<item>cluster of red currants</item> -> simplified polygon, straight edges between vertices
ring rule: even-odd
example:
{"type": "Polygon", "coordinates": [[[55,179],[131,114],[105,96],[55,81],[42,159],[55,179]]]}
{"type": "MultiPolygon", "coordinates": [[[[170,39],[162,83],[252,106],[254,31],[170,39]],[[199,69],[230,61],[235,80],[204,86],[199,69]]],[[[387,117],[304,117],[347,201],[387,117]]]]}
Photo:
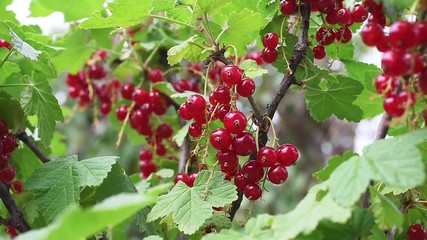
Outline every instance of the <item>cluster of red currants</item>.
{"type": "MultiPolygon", "coordinates": [[[[393,23],[389,28],[388,34],[384,32],[384,25],[378,20],[374,21],[370,19],[368,23],[361,29],[361,36],[364,44],[371,47],[376,46],[379,51],[383,52],[381,64],[383,71],[375,80],[374,84],[378,93],[386,96],[383,106],[386,113],[393,117],[401,117],[407,113],[408,109],[413,108],[416,102],[416,96],[418,92],[421,96],[427,94],[427,68],[423,57],[420,53],[420,49],[424,49],[427,45],[427,21],[421,21],[413,23],[406,21],[398,21],[393,23]]],[[[381,6],[373,2],[368,8],[372,14],[376,13],[377,17],[381,11],[377,9],[381,6]]]]}
{"type": "Polygon", "coordinates": [[[198,174],[198,172],[197,172],[189,175],[185,173],[178,173],[174,180],[175,185],[178,181],[180,181],[184,182],[187,186],[192,187],[193,187],[195,180],[198,174]]]}
{"type": "Polygon", "coordinates": [[[108,115],[112,108],[112,103],[116,101],[118,97],[118,91],[120,87],[120,82],[117,78],[110,81],[100,83],[96,83],[106,78],[107,73],[103,65],[106,59],[107,53],[104,51],[100,50],[95,53],[82,70],[81,70],[76,74],[67,73],[66,83],[69,87],[69,96],[73,99],[78,99],[80,108],[87,108],[97,97],[99,100],[99,110],[104,115],[108,115]]]}
{"type": "MultiPolygon", "coordinates": [[[[12,184],[13,180],[15,177],[15,171],[11,165],[9,165],[11,154],[17,147],[17,143],[14,135],[8,129],[7,123],[4,119],[0,119],[0,180],[3,184],[7,185],[12,184]]],[[[13,185],[13,189],[18,192],[22,192],[22,183],[17,181],[13,185]],[[16,184],[16,189],[15,187],[16,184]]]]}
{"type": "Polygon", "coordinates": [[[276,61],[278,57],[278,52],[276,48],[279,42],[279,37],[276,33],[272,32],[268,33],[267,33],[263,36],[262,41],[264,48],[262,51],[261,55],[264,62],[268,63],[272,63],[276,61]]]}
{"type": "Polygon", "coordinates": [[[411,224],[407,231],[407,236],[408,240],[423,240],[427,239],[427,232],[423,225],[419,224],[411,224]]]}

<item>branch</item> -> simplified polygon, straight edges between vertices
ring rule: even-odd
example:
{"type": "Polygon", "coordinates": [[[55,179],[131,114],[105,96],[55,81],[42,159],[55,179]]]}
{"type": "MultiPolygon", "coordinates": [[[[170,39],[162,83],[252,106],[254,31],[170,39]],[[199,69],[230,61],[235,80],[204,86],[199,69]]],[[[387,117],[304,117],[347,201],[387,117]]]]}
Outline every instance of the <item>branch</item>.
{"type": "MultiPolygon", "coordinates": [[[[189,155],[189,150],[190,146],[188,134],[185,138],[180,150],[179,164],[178,169],[178,173],[185,173],[185,171],[186,161],[189,155]]],[[[185,123],[186,124],[184,120],[180,120],[181,127],[184,127],[185,123]]]]}
{"type": "Polygon", "coordinates": [[[18,130],[15,136],[17,138],[27,145],[42,162],[45,163],[50,161],[49,157],[44,154],[43,152],[32,139],[28,136],[24,130],[18,130]]]}
{"type": "MultiPolygon", "coordinates": [[[[8,220],[11,226],[12,226],[22,233],[31,230],[30,226],[28,224],[24,218],[24,217],[21,211],[19,210],[6,185],[1,182],[0,183],[0,197],[7,209],[10,215],[10,219],[8,220]]],[[[1,222],[4,223],[4,221],[1,222]]]]}

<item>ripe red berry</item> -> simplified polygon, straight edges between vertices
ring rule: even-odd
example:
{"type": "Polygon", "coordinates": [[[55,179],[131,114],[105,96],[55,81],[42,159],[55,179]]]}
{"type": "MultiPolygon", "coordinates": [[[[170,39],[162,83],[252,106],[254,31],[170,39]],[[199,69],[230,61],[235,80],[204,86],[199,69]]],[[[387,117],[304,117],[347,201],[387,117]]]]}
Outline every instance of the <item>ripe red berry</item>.
{"type": "Polygon", "coordinates": [[[3,149],[2,154],[8,154],[13,152],[17,147],[16,139],[14,135],[10,133],[6,133],[8,134],[3,135],[2,140],[0,137],[0,141],[2,141],[3,145],[3,149]]]}
{"type": "Polygon", "coordinates": [[[414,47],[418,43],[415,31],[414,32],[413,24],[410,23],[406,21],[398,21],[393,23],[390,27],[389,33],[389,37],[388,38],[390,43],[395,49],[399,49],[403,50],[414,47]]]}
{"type": "Polygon", "coordinates": [[[193,118],[193,114],[189,109],[185,101],[180,107],[178,111],[178,112],[182,119],[187,120],[191,120],[193,118]]]}
{"type": "Polygon", "coordinates": [[[189,63],[188,66],[188,70],[189,74],[194,75],[195,75],[203,70],[203,68],[201,64],[199,63],[189,63]]]}
{"type": "Polygon", "coordinates": [[[419,21],[414,24],[413,31],[415,32],[417,39],[417,43],[418,41],[420,45],[425,46],[427,45],[427,21],[419,21]]]}
{"type": "Polygon", "coordinates": [[[383,107],[385,111],[389,116],[394,117],[402,117],[405,112],[405,110],[400,104],[396,97],[392,96],[390,97],[388,97],[384,100],[383,107]]]}
{"type": "Polygon", "coordinates": [[[262,147],[258,152],[257,157],[257,161],[264,167],[270,167],[274,166],[277,162],[277,154],[275,149],[270,147],[264,146],[266,147],[262,147]]]}
{"type": "Polygon", "coordinates": [[[218,161],[225,170],[227,170],[227,173],[236,170],[237,167],[239,163],[237,154],[233,151],[229,149],[225,149],[217,152],[216,157],[218,161]]]}
{"type": "Polygon", "coordinates": [[[275,48],[278,44],[279,40],[279,36],[275,33],[273,32],[269,32],[264,35],[262,39],[263,46],[267,48],[275,48]]]}
{"type": "Polygon", "coordinates": [[[383,54],[381,63],[383,71],[387,74],[391,76],[398,76],[403,75],[408,72],[410,67],[410,63],[407,62],[404,54],[396,51],[391,50],[389,51],[388,51],[383,54]]]}
{"type": "Polygon", "coordinates": [[[191,186],[193,186],[196,179],[198,175],[198,172],[194,172],[196,173],[192,173],[189,177],[190,177],[191,186]]]}
{"type": "Polygon", "coordinates": [[[219,85],[213,92],[213,97],[215,98],[216,102],[224,104],[229,104],[231,100],[230,92],[230,88],[229,87],[224,85],[219,85]]]}
{"type": "Polygon", "coordinates": [[[105,78],[107,76],[107,72],[105,70],[103,66],[99,65],[93,65],[95,66],[91,66],[89,69],[88,75],[90,79],[99,80],[105,78]]]}
{"type": "Polygon", "coordinates": [[[190,96],[186,101],[186,103],[185,103],[188,109],[193,115],[193,116],[196,115],[204,113],[206,110],[206,101],[202,95],[197,94],[190,96]]]}
{"type": "Polygon", "coordinates": [[[4,169],[9,163],[10,158],[10,154],[7,154],[4,153],[0,154],[0,169],[4,169]]]}
{"type": "Polygon", "coordinates": [[[9,165],[4,169],[0,171],[0,181],[6,185],[11,184],[15,176],[15,170],[9,165]]]}
{"type": "Polygon", "coordinates": [[[368,17],[368,11],[362,6],[364,5],[356,4],[353,9],[352,14],[352,18],[354,22],[359,23],[364,22],[368,17]]]}
{"type": "Polygon", "coordinates": [[[331,25],[334,25],[338,23],[337,21],[335,12],[330,12],[332,13],[327,14],[325,18],[327,23],[331,25]]]}
{"type": "Polygon", "coordinates": [[[216,111],[215,114],[215,118],[217,118],[221,120],[222,122],[224,118],[227,113],[231,110],[230,105],[226,104],[224,104],[220,106],[219,107],[216,111]]]}
{"type": "Polygon", "coordinates": [[[425,240],[427,236],[427,232],[423,225],[419,224],[413,224],[408,228],[407,233],[408,240],[425,240]]]}
{"type": "Polygon", "coordinates": [[[124,83],[122,86],[121,90],[121,94],[124,99],[130,100],[132,99],[135,88],[134,84],[130,83],[124,83]]]}
{"type": "Polygon", "coordinates": [[[383,36],[383,37],[378,39],[378,41],[376,45],[377,50],[381,52],[385,52],[390,50],[391,48],[391,47],[388,40],[388,36],[383,36]]]}
{"type": "Polygon", "coordinates": [[[12,48],[11,44],[7,41],[3,39],[0,39],[0,48],[6,48],[10,50],[12,49],[12,48]]]}
{"type": "Polygon", "coordinates": [[[419,89],[423,94],[427,95],[427,68],[425,68],[422,72],[418,74],[418,85],[419,89]]]}
{"type": "Polygon", "coordinates": [[[244,132],[237,134],[234,138],[232,142],[232,148],[236,153],[237,155],[242,156],[247,156],[249,155],[256,150],[256,141],[252,134],[248,132],[244,132]]]}
{"type": "Polygon", "coordinates": [[[245,78],[238,84],[236,89],[238,94],[243,97],[248,97],[252,96],[255,91],[256,86],[254,81],[252,79],[246,78],[245,78]]]}
{"type": "Polygon", "coordinates": [[[274,48],[264,48],[261,55],[264,62],[268,63],[272,63],[276,61],[278,57],[278,51],[274,48]]]}
{"type": "Polygon", "coordinates": [[[254,183],[249,183],[245,188],[243,194],[244,192],[245,197],[250,200],[254,201],[259,199],[262,195],[262,190],[260,186],[258,184],[254,183]]]}
{"type": "Polygon", "coordinates": [[[392,77],[384,73],[380,73],[382,74],[378,75],[374,82],[375,87],[378,93],[381,94],[385,94],[388,96],[393,93],[396,89],[398,81],[399,81],[396,77],[392,77]]]}
{"type": "Polygon", "coordinates": [[[350,24],[352,20],[352,16],[351,12],[347,9],[346,8],[342,8],[338,10],[337,9],[336,15],[336,19],[338,24],[345,25],[350,24]]]}
{"type": "Polygon", "coordinates": [[[13,191],[17,193],[19,193],[23,192],[23,183],[20,181],[13,181],[12,186],[13,191]]]}
{"type": "Polygon", "coordinates": [[[153,153],[149,150],[147,149],[143,149],[145,150],[140,150],[139,155],[139,159],[142,161],[152,161],[153,157],[153,153]]]}
{"type": "Polygon", "coordinates": [[[320,45],[316,45],[313,49],[314,58],[319,60],[324,58],[326,55],[326,51],[324,47],[325,46],[320,45]]]}
{"type": "Polygon", "coordinates": [[[158,169],[157,168],[151,161],[141,161],[140,164],[140,169],[143,178],[147,178],[158,169]]]}
{"type": "Polygon", "coordinates": [[[103,115],[107,115],[111,112],[112,106],[113,105],[109,102],[102,102],[100,106],[100,111],[103,115]]]}
{"type": "Polygon", "coordinates": [[[245,188],[248,183],[248,181],[246,177],[245,177],[243,173],[238,173],[235,177],[234,179],[234,183],[239,191],[242,192],[243,192],[245,188]]]}
{"type": "Polygon", "coordinates": [[[285,167],[293,165],[298,160],[299,156],[299,152],[297,148],[294,145],[290,144],[284,144],[280,146],[277,151],[277,159],[278,163],[285,167]]]}
{"type": "Polygon", "coordinates": [[[172,127],[168,124],[167,123],[163,123],[159,125],[157,129],[157,134],[160,138],[165,139],[172,137],[173,131],[172,127]]]}
{"type": "Polygon", "coordinates": [[[72,85],[69,89],[69,96],[74,99],[78,98],[79,97],[80,89],[78,87],[74,87],[72,85]]]}
{"type": "Polygon", "coordinates": [[[254,51],[252,52],[251,52],[249,56],[246,56],[247,59],[251,59],[257,62],[257,66],[258,64],[259,66],[263,64],[263,60],[261,56],[261,52],[259,51],[254,51]]]}
{"type": "Polygon", "coordinates": [[[319,44],[322,45],[326,46],[331,44],[334,42],[335,38],[335,33],[333,29],[331,28],[319,27],[316,33],[316,39],[319,44]]]}
{"type": "Polygon", "coordinates": [[[384,37],[383,29],[382,26],[377,23],[373,22],[368,22],[368,24],[364,25],[361,30],[361,37],[364,44],[371,47],[376,46],[380,39],[384,37]]]}
{"type": "Polygon", "coordinates": [[[413,108],[416,102],[416,97],[415,93],[406,90],[402,90],[397,94],[396,99],[401,107],[404,108],[408,108],[406,107],[413,108]]]}
{"type": "Polygon", "coordinates": [[[213,147],[218,150],[223,150],[228,149],[232,142],[232,138],[231,135],[229,131],[223,128],[219,128],[212,132],[211,136],[210,137],[210,141],[213,147]]]}
{"type": "Polygon", "coordinates": [[[258,162],[255,160],[249,160],[243,165],[241,170],[240,173],[241,173],[247,178],[248,182],[254,183],[259,181],[263,178],[264,174],[264,169],[262,165],[258,162]]]}
{"type": "Polygon", "coordinates": [[[197,122],[192,122],[194,123],[190,124],[188,132],[189,132],[190,136],[191,136],[196,138],[201,136],[203,132],[203,125],[201,123],[197,122]]]}
{"type": "Polygon", "coordinates": [[[271,166],[267,174],[268,176],[269,181],[274,184],[281,184],[285,182],[287,180],[288,176],[288,172],[285,167],[284,167],[280,165],[276,165],[272,167],[271,166]]]}
{"type": "Polygon", "coordinates": [[[163,81],[164,78],[163,73],[160,69],[156,68],[154,68],[148,73],[148,77],[150,81],[150,82],[154,83],[163,81]]]}
{"type": "Polygon", "coordinates": [[[297,7],[296,0],[284,0],[280,2],[280,11],[285,15],[292,15],[296,13],[297,11],[297,7]]]}
{"type": "Polygon", "coordinates": [[[184,182],[187,186],[192,187],[193,185],[190,178],[187,174],[183,173],[179,173],[174,179],[174,182],[175,184],[180,181],[184,182]]]}
{"type": "Polygon", "coordinates": [[[167,147],[166,149],[165,145],[161,144],[157,144],[156,147],[156,153],[158,156],[162,156],[166,155],[167,151],[167,147]]]}
{"type": "Polygon", "coordinates": [[[245,130],[247,122],[246,116],[241,112],[239,111],[229,111],[224,117],[223,122],[225,127],[230,133],[237,134],[242,132],[245,130]]]}
{"type": "Polygon", "coordinates": [[[335,8],[335,4],[334,0],[318,0],[316,4],[315,5],[319,12],[323,13],[328,14],[333,12],[335,8]]]}
{"type": "Polygon", "coordinates": [[[116,111],[116,116],[119,121],[124,121],[127,115],[128,111],[128,106],[126,105],[121,105],[116,111]]]}
{"type": "Polygon", "coordinates": [[[7,133],[8,131],[8,126],[6,121],[2,119],[0,119],[0,135],[3,135],[7,133]]]}
{"type": "Polygon", "coordinates": [[[238,84],[242,79],[242,75],[243,73],[237,66],[233,65],[227,65],[229,66],[225,66],[221,71],[221,79],[225,84],[229,85],[229,86],[238,84]]]}
{"type": "Polygon", "coordinates": [[[134,90],[133,94],[132,99],[136,104],[141,105],[147,102],[148,102],[150,97],[148,92],[144,89],[142,88],[138,88],[134,90]]]}
{"type": "Polygon", "coordinates": [[[352,32],[350,28],[346,27],[341,27],[336,33],[336,40],[342,43],[348,43],[352,38],[352,32]]]}

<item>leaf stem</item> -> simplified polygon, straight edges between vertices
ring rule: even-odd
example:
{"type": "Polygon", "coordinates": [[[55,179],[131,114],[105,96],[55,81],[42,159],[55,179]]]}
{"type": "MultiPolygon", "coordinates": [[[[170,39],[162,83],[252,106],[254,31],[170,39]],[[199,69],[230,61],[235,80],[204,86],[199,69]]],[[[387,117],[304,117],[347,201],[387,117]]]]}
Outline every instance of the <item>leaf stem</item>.
{"type": "Polygon", "coordinates": [[[12,50],[10,50],[6,56],[2,61],[0,64],[0,69],[4,64],[15,51],[14,50],[13,48],[12,50]]]}

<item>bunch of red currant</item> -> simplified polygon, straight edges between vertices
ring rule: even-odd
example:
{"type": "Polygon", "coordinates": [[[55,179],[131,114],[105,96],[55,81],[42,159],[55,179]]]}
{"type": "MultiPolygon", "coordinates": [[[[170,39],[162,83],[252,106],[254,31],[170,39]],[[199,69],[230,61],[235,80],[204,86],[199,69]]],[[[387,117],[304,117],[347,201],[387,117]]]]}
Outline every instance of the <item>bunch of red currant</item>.
{"type": "Polygon", "coordinates": [[[263,46],[265,47],[262,51],[261,55],[263,60],[267,63],[272,63],[276,61],[278,57],[278,52],[276,48],[279,42],[279,37],[276,33],[272,32],[265,34],[262,39],[263,46]]]}
{"type": "MultiPolygon", "coordinates": [[[[375,79],[374,84],[378,93],[386,96],[383,106],[386,113],[393,117],[401,117],[407,113],[409,109],[415,106],[417,92],[422,96],[427,94],[427,69],[424,58],[419,51],[427,46],[427,21],[421,21],[413,23],[406,21],[398,21],[393,23],[390,27],[388,33],[384,33],[384,25],[377,20],[371,20],[371,17],[369,21],[362,29],[361,34],[363,42],[368,46],[376,46],[379,51],[384,52],[381,61],[383,72],[375,79]]],[[[379,5],[370,1],[365,2],[370,4],[368,9],[378,16],[382,11],[379,5]]]]}
{"type": "Polygon", "coordinates": [[[423,240],[427,239],[427,232],[423,225],[419,224],[411,224],[407,231],[407,236],[408,240],[423,240]]]}
{"type": "MultiPolygon", "coordinates": [[[[17,147],[17,143],[15,137],[8,129],[7,122],[4,120],[0,119],[0,181],[6,185],[8,185],[12,183],[15,176],[15,172],[12,166],[9,165],[11,154],[17,147]]],[[[22,186],[21,189],[22,191],[22,186]]]]}

